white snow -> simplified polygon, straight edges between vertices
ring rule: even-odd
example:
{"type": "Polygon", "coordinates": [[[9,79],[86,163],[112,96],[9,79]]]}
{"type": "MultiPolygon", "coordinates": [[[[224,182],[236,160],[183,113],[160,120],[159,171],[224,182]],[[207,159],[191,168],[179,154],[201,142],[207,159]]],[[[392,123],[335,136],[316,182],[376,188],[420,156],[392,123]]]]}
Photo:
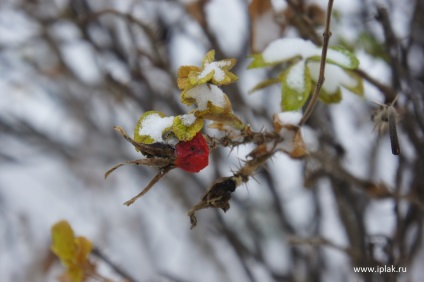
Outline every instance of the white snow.
{"type": "Polygon", "coordinates": [[[185,93],[185,97],[195,99],[197,106],[199,110],[206,110],[207,108],[208,102],[210,102],[214,105],[222,108],[225,107],[225,99],[224,97],[225,93],[218,87],[214,85],[208,84],[203,84],[193,88],[189,90],[185,93]]]}
{"type": "MultiPolygon", "coordinates": [[[[194,42],[189,35],[181,35],[176,37],[172,37],[171,39],[169,51],[171,56],[171,63],[174,73],[177,73],[178,67],[185,65],[199,65],[202,61],[202,59],[208,50],[204,49],[199,50],[198,42],[194,42]],[[181,52],[181,50],[190,50],[190,52],[181,52]]],[[[197,34],[202,31],[198,30],[199,31],[192,31],[197,34]]]]}
{"type": "Polygon", "coordinates": [[[183,125],[188,126],[186,127],[193,125],[196,120],[196,116],[192,113],[189,114],[181,115],[180,118],[183,124],[183,125]]]}
{"type": "Polygon", "coordinates": [[[279,148],[285,152],[289,152],[288,153],[292,152],[295,148],[294,139],[295,135],[295,131],[287,129],[288,128],[282,128],[279,133],[285,139],[278,145],[278,149],[279,148]]]}
{"type": "MultiPolygon", "coordinates": [[[[303,93],[304,92],[306,87],[305,82],[305,68],[306,68],[304,59],[302,60],[297,63],[291,67],[286,77],[286,82],[288,87],[292,89],[293,89],[297,92],[303,93]]],[[[301,99],[303,97],[299,96],[300,100],[301,99]]]]}
{"type": "MultiPolygon", "coordinates": [[[[243,44],[246,42],[242,39],[248,34],[249,18],[246,9],[246,3],[243,1],[214,0],[207,2],[205,11],[206,13],[206,19],[211,30],[216,35],[219,45],[221,47],[223,52],[230,58],[233,54],[238,54],[240,49],[244,48],[243,44]]],[[[204,45],[198,41],[195,41],[196,45],[204,45]]]]}
{"type": "Polygon", "coordinates": [[[267,48],[263,51],[263,57],[264,61],[269,63],[283,61],[299,56],[303,58],[306,58],[317,55],[320,55],[320,48],[314,45],[311,41],[298,38],[285,38],[276,40],[269,44],[267,48]]]}
{"type": "MultiPolygon", "coordinates": [[[[356,80],[352,78],[339,66],[330,64],[326,64],[325,69],[324,75],[325,79],[323,87],[329,94],[336,92],[339,86],[355,87],[357,84],[356,80]]],[[[314,81],[318,81],[320,62],[308,62],[307,65],[310,71],[311,76],[314,81]]]]}
{"type": "Polygon", "coordinates": [[[162,143],[166,141],[164,141],[162,136],[163,132],[166,128],[171,127],[174,119],[174,117],[162,117],[158,114],[157,113],[153,113],[144,118],[142,122],[139,130],[139,134],[142,135],[146,135],[151,137],[154,141],[155,142],[160,142],[162,143]]]}
{"type": "MultiPolygon", "coordinates": [[[[321,57],[322,53],[322,49],[311,42],[311,41],[298,38],[282,38],[274,41],[270,43],[263,53],[263,58],[265,62],[270,63],[283,61],[299,56],[304,59],[317,56],[321,57]]],[[[348,67],[352,66],[351,58],[345,54],[340,51],[332,49],[327,49],[327,59],[330,59],[336,63],[343,66],[348,67]]]]}
{"type": "Polygon", "coordinates": [[[282,112],[278,113],[278,118],[281,123],[284,124],[298,125],[303,115],[301,112],[293,111],[288,111],[286,112],[282,112]]]}
{"type": "Polygon", "coordinates": [[[222,67],[228,66],[232,63],[229,61],[215,61],[217,62],[206,63],[203,70],[198,76],[199,80],[203,78],[213,71],[214,71],[214,75],[213,78],[217,81],[223,81],[225,77],[225,73],[222,69],[222,67]]]}
{"type": "Polygon", "coordinates": [[[352,66],[351,58],[348,56],[339,51],[331,49],[328,49],[327,52],[327,59],[331,59],[334,62],[342,66],[349,68],[352,66]]]}

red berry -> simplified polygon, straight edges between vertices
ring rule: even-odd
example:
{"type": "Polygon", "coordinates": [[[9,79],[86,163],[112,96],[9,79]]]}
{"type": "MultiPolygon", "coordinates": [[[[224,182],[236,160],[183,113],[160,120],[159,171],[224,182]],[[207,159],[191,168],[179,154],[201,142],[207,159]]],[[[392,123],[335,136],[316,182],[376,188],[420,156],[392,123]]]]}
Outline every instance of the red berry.
{"type": "Polygon", "coordinates": [[[179,142],[176,146],[176,158],[175,163],[176,167],[180,168],[188,172],[197,173],[208,165],[209,148],[202,134],[199,131],[192,140],[185,142],[179,142]]]}

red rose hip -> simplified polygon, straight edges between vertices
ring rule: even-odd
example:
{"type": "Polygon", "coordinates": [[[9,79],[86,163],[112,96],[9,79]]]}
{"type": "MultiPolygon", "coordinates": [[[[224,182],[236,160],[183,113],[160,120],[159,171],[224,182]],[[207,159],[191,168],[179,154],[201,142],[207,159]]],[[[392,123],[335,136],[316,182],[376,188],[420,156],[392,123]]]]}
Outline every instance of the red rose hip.
{"type": "Polygon", "coordinates": [[[199,131],[192,140],[184,142],[179,142],[176,146],[176,155],[175,166],[188,172],[197,173],[208,165],[209,148],[205,139],[199,131]]]}

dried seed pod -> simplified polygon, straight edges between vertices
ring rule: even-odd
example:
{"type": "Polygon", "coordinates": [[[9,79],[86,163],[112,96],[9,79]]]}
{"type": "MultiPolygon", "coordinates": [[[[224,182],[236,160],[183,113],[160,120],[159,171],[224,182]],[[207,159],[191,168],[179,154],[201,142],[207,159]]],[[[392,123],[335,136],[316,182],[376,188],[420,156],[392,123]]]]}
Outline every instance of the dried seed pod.
{"type": "Polygon", "coordinates": [[[400,149],[397,132],[396,122],[397,118],[396,119],[397,115],[396,111],[393,106],[389,106],[388,109],[388,114],[389,132],[390,138],[392,151],[393,155],[399,155],[400,153],[400,149]]]}
{"type": "Polygon", "coordinates": [[[393,155],[400,155],[400,149],[397,132],[397,114],[396,110],[393,106],[397,99],[397,96],[394,101],[389,105],[385,105],[373,102],[381,106],[371,117],[371,119],[374,123],[377,130],[380,135],[384,133],[388,127],[389,132],[391,147],[393,155]]]}

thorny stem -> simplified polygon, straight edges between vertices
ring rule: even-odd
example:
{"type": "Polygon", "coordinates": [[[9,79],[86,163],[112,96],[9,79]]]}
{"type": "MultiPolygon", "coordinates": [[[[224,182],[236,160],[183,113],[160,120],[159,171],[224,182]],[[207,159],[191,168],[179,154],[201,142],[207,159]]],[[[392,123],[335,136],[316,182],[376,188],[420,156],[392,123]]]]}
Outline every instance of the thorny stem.
{"type": "Polygon", "coordinates": [[[192,230],[197,224],[197,219],[195,213],[200,210],[208,208],[219,208],[226,212],[230,207],[229,202],[231,198],[231,194],[242,184],[247,182],[254,171],[255,171],[265,163],[271,156],[279,150],[273,150],[260,156],[253,158],[245,163],[246,164],[231,176],[219,179],[211,185],[202,197],[200,202],[191,208],[188,213],[190,220],[192,230]]]}
{"type": "Polygon", "coordinates": [[[319,77],[317,83],[310,101],[306,109],[302,118],[299,123],[299,127],[300,126],[304,125],[310,116],[314,108],[316,103],[322,86],[325,80],[324,76],[327,53],[328,46],[331,35],[330,27],[331,17],[332,8],[334,0],[329,0],[328,3],[326,20],[325,29],[323,35],[323,39],[322,54],[321,58],[320,65],[319,77]]]}

